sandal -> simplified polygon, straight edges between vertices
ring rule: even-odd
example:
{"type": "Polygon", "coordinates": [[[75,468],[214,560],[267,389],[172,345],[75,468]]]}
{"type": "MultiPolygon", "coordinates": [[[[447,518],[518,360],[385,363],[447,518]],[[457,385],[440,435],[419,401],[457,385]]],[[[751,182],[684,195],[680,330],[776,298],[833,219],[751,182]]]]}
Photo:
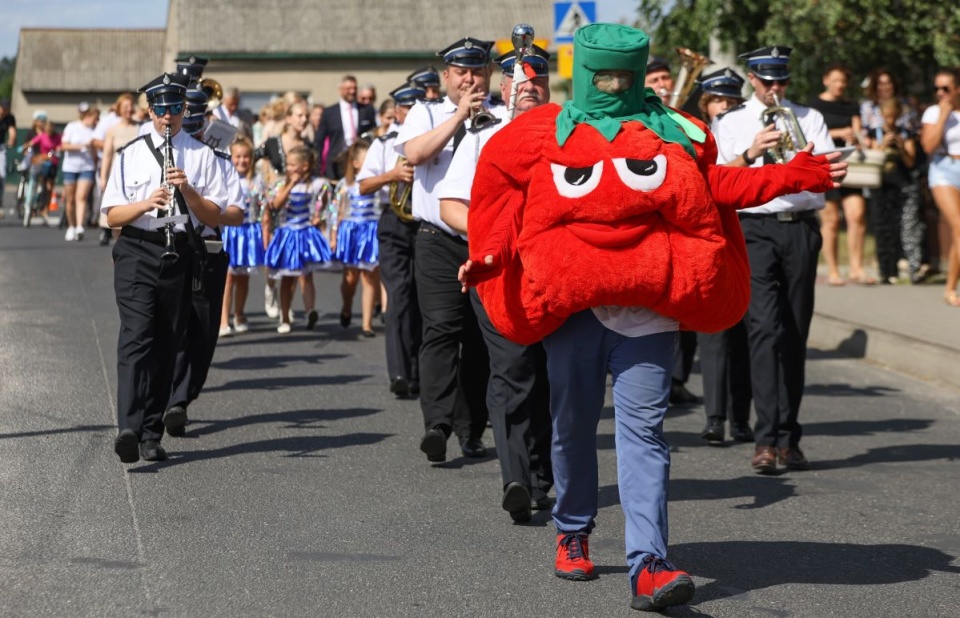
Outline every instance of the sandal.
{"type": "Polygon", "coordinates": [[[948,291],[944,293],[944,299],[946,303],[950,306],[955,307],[960,307],[960,299],[956,291],[948,291]]]}
{"type": "Polygon", "coordinates": [[[848,279],[850,283],[859,285],[870,286],[877,285],[878,282],[876,278],[863,274],[856,276],[851,275],[848,279]]]}
{"type": "Polygon", "coordinates": [[[844,286],[847,282],[839,275],[829,275],[827,279],[827,284],[830,286],[837,286],[835,287],[844,286]]]}

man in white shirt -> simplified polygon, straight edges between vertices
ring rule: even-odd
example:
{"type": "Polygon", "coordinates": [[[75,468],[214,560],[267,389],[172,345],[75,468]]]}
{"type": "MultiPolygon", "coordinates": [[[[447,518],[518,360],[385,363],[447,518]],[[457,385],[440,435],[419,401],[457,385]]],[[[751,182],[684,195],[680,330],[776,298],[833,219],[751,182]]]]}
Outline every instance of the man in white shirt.
{"type": "Polygon", "coordinates": [[[446,441],[453,432],[458,436],[463,454],[469,457],[482,457],[487,453],[481,439],[487,420],[485,397],[489,363],[484,343],[469,297],[461,294],[457,271],[468,257],[466,241],[441,219],[437,188],[446,173],[456,147],[466,133],[469,120],[484,109],[489,87],[491,42],[465,37],[438,53],[447,65],[443,73],[447,96],[439,101],[416,103],[396,138],[395,147],[414,167],[412,198],[413,216],[421,222],[416,242],[415,276],[423,323],[423,337],[419,358],[421,389],[420,400],[426,432],[419,446],[431,462],[446,461],[446,441]]]}
{"type": "Polygon", "coordinates": [[[115,287],[121,327],[119,332],[117,408],[119,431],[113,448],[122,462],[159,461],[167,457],[160,443],[164,430],[162,418],[170,391],[176,348],[184,335],[189,314],[191,284],[198,278],[194,262],[199,249],[196,228],[201,225],[217,226],[228,199],[216,157],[210,149],[181,130],[188,78],[167,72],[141,88],[150,104],[151,130],[119,150],[100,206],[110,227],[122,229],[113,251],[115,287]],[[164,157],[166,127],[170,128],[170,157],[164,157]],[[167,223],[157,218],[168,218],[168,206],[178,215],[167,223]],[[173,196],[165,187],[173,186],[173,196]]]}
{"type": "MultiPolygon", "coordinates": [[[[792,470],[808,470],[809,464],[799,446],[802,429],[797,419],[803,392],[807,337],[813,312],[817,260],[822,243],[816,211],[824,207],[824,194],[803,192],[780,197],[754,208],[740,210],[740,216],[751,268],[751,299],[747,315],[752,389],[757,418],[755,429],[756,448],[751,464],[756,473],[767,474],[775,472],[778,464],[792,470]]],[[[790,128],[780,119],[768,118],[767,109],[776,106],[792,111],[805,139],[821,149],[828,149],[832,143],[822,115],[814,109],[798,105],[786,99],[790,76],[788,63],[791,47],[772,46],[741,54],[750,70],[748,77],[755,93],[740,106],[718,117],[715,129],[719,162],[735,166],[758,166],[774,163],[773,153],[778,149],[782,133],[790,128]]]]}

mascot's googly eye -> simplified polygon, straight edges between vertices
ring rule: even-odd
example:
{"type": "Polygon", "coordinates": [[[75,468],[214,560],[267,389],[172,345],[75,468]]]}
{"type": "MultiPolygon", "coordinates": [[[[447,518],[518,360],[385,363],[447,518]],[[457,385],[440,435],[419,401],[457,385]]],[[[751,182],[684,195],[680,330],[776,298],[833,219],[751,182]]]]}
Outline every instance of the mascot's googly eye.
{"type": "Polygon", "coordinates": [[[652,191],[660,187],[665,179],[667,163],[665,155],[660,154],[650,160],[614,158],[613,164],[620,178],[630,188],[646,192],[652,191]]]}
{"type": "Polygon", "coordinates": [[[564,197],[571,198],[583,197],[593,191],[599,184],[602,174],[603,162],[602,160],[590,167],[572,168],[557,164],[551,164],[554,182],[559,194],[564,197]]]}

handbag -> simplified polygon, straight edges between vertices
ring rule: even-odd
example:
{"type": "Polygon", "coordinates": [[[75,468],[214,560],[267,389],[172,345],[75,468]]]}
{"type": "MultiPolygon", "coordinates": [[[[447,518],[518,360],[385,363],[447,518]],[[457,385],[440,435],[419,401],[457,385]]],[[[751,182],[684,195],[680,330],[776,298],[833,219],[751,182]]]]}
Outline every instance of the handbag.
{"type": "Polygon", "coordinates": [[[882,184],[882,172],[885,156],[883,152],[877,150],[867,149],[860,150],[852,156],[848,162],[848,168],[847,175],[841,183],[841,188],[880,188],[882,184]]]}

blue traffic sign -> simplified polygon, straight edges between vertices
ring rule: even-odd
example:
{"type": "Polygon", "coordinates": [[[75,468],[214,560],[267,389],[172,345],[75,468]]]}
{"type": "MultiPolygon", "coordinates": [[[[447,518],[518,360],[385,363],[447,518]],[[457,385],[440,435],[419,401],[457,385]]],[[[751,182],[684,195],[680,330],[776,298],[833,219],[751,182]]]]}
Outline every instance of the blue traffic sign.
{"type": "Polygon", "coordinates": [[[596,3],[592,1],[586,2],[576,1],[572,2],[554,2],[554,9],[555,20],[554,37],[554,44],[572,43],[575,31],[579,28],[595,22],[596,18],[596,3]]]}

